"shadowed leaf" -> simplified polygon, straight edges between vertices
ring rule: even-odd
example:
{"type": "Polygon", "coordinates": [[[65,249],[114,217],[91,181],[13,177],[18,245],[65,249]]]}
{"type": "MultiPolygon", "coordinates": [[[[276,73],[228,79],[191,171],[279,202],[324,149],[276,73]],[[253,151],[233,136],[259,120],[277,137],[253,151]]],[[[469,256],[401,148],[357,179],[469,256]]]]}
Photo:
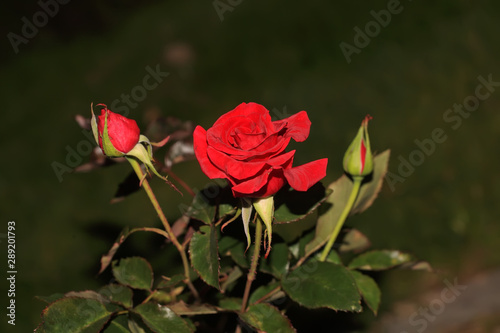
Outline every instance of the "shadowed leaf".
{"type": "Polygon", "coordinates": [[[310,260],[288,274],[281,282],[284,292],[289,295],[291,299],[303,306],[310,308],[319,308],[323,307],[335,310],[361,312],[360,299],[360,295],[354,280],[347,269],[342,266],[327,262],[319,262],[315,260],[310,260]]]}
{"type": "Polygon", "coordinates": [[[125,307],[132,307],[132,301],[133,293],[131,289],[123,285],[117,284],[109,284],[99,289],[99,294],[103,296],[107,299],[112,302],[117,303],[125,307]]]}
{"type": "Polygon", "coordinates": [[[240,317],[243,321],[256,329],[260,332],[285,333],[295,333],[296,331],[292,326],[288,318],[284,315],[276,308],[268,304],[260,303],[248,307],[247,311],[241,314],[240,317]]]}
{"type": "Polygon", "coordinates": [[[116,280],[120,283],[128,286],[135,289],[151,290],[153,279],[153,272],[151,266],[148,261],[143,258],[137,257],[131,257],[122,259],[118,262],[114,261],[112,266],[113,274],[116,280]]]}
{"type": "Polygon", "coordinates": [[[361,294],[365,302],[375,315],[377,315],[378,309],[380,303],[381,297],[381,292],[376,282],[372,278],[357,271],[350,271],[351,275],[352,275],[361,294]]]}
{"type": "Polygon", "coordinates": [[[294,190],[290,187],[286,187],[281,190],[275,195],[274,202],[275,206],[274,219],[273,223],[278,224],[299,221],[315,211],[326,198],[325,189],[322,183],[318,182],[307,191],[303,192],[294,190]]]}
{"type": "Polygon", "coordinates": [[[178,316],[169,307],[154,303],[148,302],[140,305],[134,308],[134,312],[139,315],[148,328],[149,328],[156,333],[192,333],[193,331],[188,324],[188,323],[178,316]]]}
{"type": "Polygon", "coordinates": [[[190,243],[190,255],[193,268],[197,271],[201,278],[208,284],[218,289],[219,289],[219,260],[217,244],[217,234],[214,226],[202,226],[199,232],[196,232],[193,236],[190,243]]]}
{"type": "Polygon", "coordinates": [[[415,259],[412,255],[395,250],[377,250],[364,253],[355,258],[350,262],[348,266],[350,269],[373,270],[384,270],[410,262],[415,261],[415,259]]]}
{"type": "Polygon", "coordinates": [[[65,333],[71,332],[78,333],[84,333],[99,332],[109,320],[112,315],[100,301],[88,298],[70,297],[61,299],[49,305],[42,313],[42,324],[37,328],[36,332],[65,333]]]}

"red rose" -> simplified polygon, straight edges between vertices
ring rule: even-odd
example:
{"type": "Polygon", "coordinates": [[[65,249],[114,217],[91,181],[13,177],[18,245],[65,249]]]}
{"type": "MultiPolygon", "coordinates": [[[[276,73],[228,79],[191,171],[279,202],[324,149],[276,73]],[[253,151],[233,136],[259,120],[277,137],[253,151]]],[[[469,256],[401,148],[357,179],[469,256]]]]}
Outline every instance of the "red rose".
{"type": "Polygon", "coordinates": [[[211,179],[220,178],[225,178],[231,183],[234,197],[242,197],[263,198],[273,195],[286,183],[296,190],[303,191],[307,190],[326,175],[327,158],[321,159],[296,167],[292,167],[293,159],[295,151],[284,152],[291,139],[302,143],[308,136],[311,123],[305,111],[300,112],[288,118],[272,122],[268,111],[264,106],[254,103],[242,103],[233,110],[220,117],[208,131],[198,125],[194,132],[194,150],[203,172],[211,179]]]}
{"type": "Polygon", "coordinates": [[[99,145],[105,154],[111,157],[124,155],[133,149],[139,141],[140,137],[140,129],[135,121],[113,112],[104,107],[101,111],[101,115],[98,116],[97,126],[98,132],[99,145]],[[103,137],[109,136],[109,140],[105,139],[103,145],[103,138],[103,137]]]}

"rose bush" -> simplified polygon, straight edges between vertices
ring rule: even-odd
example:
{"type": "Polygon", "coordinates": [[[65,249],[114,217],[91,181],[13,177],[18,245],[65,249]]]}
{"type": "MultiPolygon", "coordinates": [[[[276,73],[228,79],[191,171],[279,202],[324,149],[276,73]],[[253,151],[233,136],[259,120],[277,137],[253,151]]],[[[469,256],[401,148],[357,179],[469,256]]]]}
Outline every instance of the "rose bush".
{"type": "Polygon", "coordinates": [[[254,103],[242,103],[233,110],[223,115],[207,130],[198,125],[193,134],[195,154],[203,172],[211,179],[220,178],[226,179],[231,183],[233,195],[239,197],[264,198],[274,194],[287,183],[296,190],[303,191],[307,190],[326,175],[327,158],[318,160],[296,167],[292,167],[295,150],[288,152],[284,152],[291,139],[301,143],[308,137],[311,123],[306,112],[302,111],[283,120],[272,121],[269,112],[264,106],[254,103]]]}
{"type": "MultiPolygon", "coordinates": [[[[98,289],[55,294],[39,298],[47,303],[40,323],[35,332],[150,332],[203,333],[250,330],[260,332],[275,332],[290,333],[298,331],[311,331],[311,324],[320,327],[306,318],[298,318],[298,306],[309,309],[307,313],[323,308],[339,311],[361,312],[363,302],[376,316],[382,296],[376,282],[364,271],[389,269],[398,266],[411,268],[427,266],[409,254],[393,250],[365,251],[371,242],[359,230],[349,228],[340,244],[337,239],[347,218],[368,208],[378,195],[387,173],[389,150],[372,157],[367,127],[370,117],[366,117],[345,155],[344,164],[346,174],[327,186],[300,193],[288,189],[277,195],[279,204],[274,206],[275,193],[288,182],[295,190],[305,191],[326,175],[327,158],[293,167],[294,151],[285,152],[290,140],[303,141],[308,137],[311,123],[304,110],[284,120],[272,121],[268,111],[261,105],[250,103],[240,105],[218,119],[208,131],[198,126],[194,134],[195,153],[203,171],[211,178],[228,178],[234,194],[241,200],[227,197],[223,187],[212,184],[204,190],[194,192],[180,177],[175,178],[194,194],[191,204],[186,207],[179,205],[181,216],[171,212],[176,224],[171,225],[150,185],[147,175],[151,172],[168,182],[154,167],[153,148],[166,145],[169,135],[157,144],[140,134],[136,122],[114,113],[101,103],[101,116],[96,117],[91,107],[91,127],[95,140],[108,157],[123,157],[116,161],[129,161],[137,177],[133,179],[129,176],[118,186],[129,185],[143,187],[161,222],[162,227],[151,226],[125,227],[100,262],[100,273],[109,268],[113,282],[98,289]],[[118,251],[135,232],[149,232],[164,238],[166,246],[175,247],[181,259],[167,261],[168,269],[161,269],[161,279],[146,258],[121,256],[128,251],[118,251]],[[243,222],[247,242],[232,231],[223,233],[224,226],[238,220],[243,222]],[[273,223],[281,224],[277,234],[281,235],[271,251],[273,223]],[[249,230],[250,222],[255,235],[252,248],[249,230]],[[307,218],[307,223],[296,223],[307,218]],[[265,255],[261,255],[262,248],[266,249],[265,255]]],[[[161,120],[155,120],[152,127],[163,128],[165,134],[176,134],[161,120]]],[[[325,313],[326,324],[335,325],[330,313],[325,313]]],[[[133,192],[120,193],[120,200],[133,192]]],[[[150,222],[157,224],[156,217],[150,222]]]]}

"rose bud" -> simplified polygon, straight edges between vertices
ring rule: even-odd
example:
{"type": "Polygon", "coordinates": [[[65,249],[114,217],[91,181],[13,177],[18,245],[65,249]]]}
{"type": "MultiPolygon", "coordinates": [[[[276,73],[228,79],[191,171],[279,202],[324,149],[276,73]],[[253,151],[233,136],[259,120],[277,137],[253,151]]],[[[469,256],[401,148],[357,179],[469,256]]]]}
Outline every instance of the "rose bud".
{"type": "MultiPolygon", "coordinates": [[[[140,137],[140,131],[136,121],[125,117],[111,111],[103,104],[104,108],[101,110],[101,114],[97,118],[97,136],[96,141],[106,156],[111,157],[120,157],[125,155],[133,149],[139,141],[140,137]]],[[[96,137],[96,132],[93,127],[94,135],[96,137]]]]}
{"type": "Polygon", "coordinates": [[[140,129],[135,121],[110,111],[105,104],[98,104],[98,106],[102,106],[101,115],[96,117],[91,106],[92,119],[91,120],[91,125],[94,137],[104,154],[109,157],[120,157],[124,156],[128,158],[135,158],[145,164],[148,172],[150,171],[160,178],[166,181],[166,178],[160,175],[154,167],[153,164],[152,146],[160,147],[166,144],[169,138],[168,137],[158,143],[153,143],[145,136],[140,134],[140,129]]]}
{"type": "Polygon", "coordinates": [[[344,171],[352,176],[361,176],[363,177],[369,174],[373,171],[373,158],[370,146],[370,142],[367,128],[368,124],[368,121],[372,119],[371,115],[367,115],[362,122],[361,127],[360,127],[356,136],[348,148],[344,156],[343,163],[344,171]]]}

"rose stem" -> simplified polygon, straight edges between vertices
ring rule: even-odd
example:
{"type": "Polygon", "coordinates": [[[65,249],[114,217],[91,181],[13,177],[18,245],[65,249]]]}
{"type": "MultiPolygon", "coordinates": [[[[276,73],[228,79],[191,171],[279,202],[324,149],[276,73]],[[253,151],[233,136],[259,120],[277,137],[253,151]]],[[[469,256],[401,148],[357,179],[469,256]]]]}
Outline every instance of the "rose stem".
{"type": "Polygon", "coordinates": [[[144,176],[144,173],[140,166],[139,162],[134,158],[127,158],[137,175],[139,179],[143,179],[142,186],[146,192],[158,215],[168,235],[170,240],[178,250],[181,256],[184,268],[185,282],[191,291],[194,297],[197,299],[199,298],[199,294],[192,284],[190,280],[190,266],[186,254],[185,249],[179,242],[172,230],[170,225],[161,208],[148,181],[144,176]]]}
{"type": "Polygon", "coordinates": [[[325,261],[346,219],[353,206],[359,192],[363,177],[357,176],[353,176],[353,187],[350,195],[342,213],[339,218],[336,225],[323,251],[319,260],[321,261],[325,261]]]}
{"type": "Polygon", "coordinates": [[[242,301],[241,312],[245,311],[249,297],[251,286],[254,279],[255,279],[257,266],[259,260],[261,243],[262,233],[262,223],[259,216],[256,221],[255,240],[255,245],[251,265],[249,272],[247,276],[247,280],[242,301]]]}

